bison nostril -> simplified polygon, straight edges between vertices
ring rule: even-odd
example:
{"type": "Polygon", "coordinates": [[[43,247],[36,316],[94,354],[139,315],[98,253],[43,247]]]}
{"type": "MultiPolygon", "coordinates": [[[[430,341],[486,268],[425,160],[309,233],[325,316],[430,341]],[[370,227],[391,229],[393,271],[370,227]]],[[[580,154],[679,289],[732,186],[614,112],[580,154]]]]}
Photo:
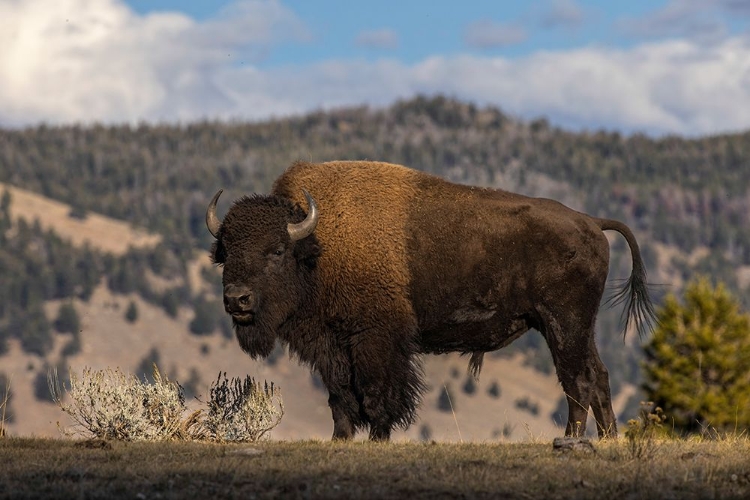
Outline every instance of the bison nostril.
{"type": "Polygon", "coordinates": [[[256,295],[247,287],[242,287],[234,285],[227,285],[224,290],[223,299],[225,311],[231,314],[251,312],[256,301],[256,295]]]}

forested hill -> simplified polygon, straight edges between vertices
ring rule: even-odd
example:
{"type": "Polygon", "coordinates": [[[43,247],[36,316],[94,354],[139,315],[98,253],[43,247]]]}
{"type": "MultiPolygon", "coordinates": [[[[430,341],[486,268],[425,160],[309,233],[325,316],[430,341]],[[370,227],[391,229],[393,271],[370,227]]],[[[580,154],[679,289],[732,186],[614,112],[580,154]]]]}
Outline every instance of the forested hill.
{"type": "Polygon", "coordinates": [[[169,237],[199,245],[208,242],[203,219],[207,199],[219,187],[229,188],[228,198],[243,193],[268,190],[274,178],[294,160],[374,159],[400,163],[460,181],[535,193],[547,191],[594,215],[620,218],[654,240],[676,246],[688,253],[701,245],[718,250],[713,266],[750,264],[750,226],[745,221],[750,209],[750,133],[696,139],[625,137],[615,132],[573,133],[550,126],[544,119],[525,124],[509,117],[496,108],[484,108],[440,97],[400,102],[384,110],[358,108],[310,114],[302,117],[254,124],[208,122],[182,126],[40,127],[20,131],[0,130],[0,180],[88,210],[133,222],[169,237]]]}
{"type": "MultiPolygon", "coordinates": [[[[442,97],[418,98],[397,103],[385,109],[352,108],[254,124],[206,122],[186,125],[98,126],[37,127],[23,130],[0,130],[0,181],[73,205],[72,217],[84,217],[90,211],[129,221],[161,235],[164,243],[150,253],[141,249],[120,257],[100,256],[87,247],[81,255],[61,242],[28,226],[8,236],[2,217],[0,259],[5,289],[0,295],[0,355],[3,338],[35,334],[39,327],[31,327],[23,318],[38,321],[39,307],[32,307],[35,301],[76,296],[85,299],[94,284],[104,276],[113,292],[135,292],[173,312],[178,306],[194,307],[197,315],[221,314],[221,306],[181,284],[167,291],[154,289],[140,278],[148,271],[169,279],[187,274],[187,262],[211,244],[204,222],[207,202],[219,187],[227,189],[226,200],[251,192],[267,192],[275,178],[294,160],[372,159],[400,163],[454,180],[554,198],[593,215],[619,219],[629,224],[638,236],[651,276],[679,284],[699,272],[725,282],[748,305],[741,268],[750,264],[750,133],[693,139],[628,136],[607,132],[574,133],[553,127],[544,119],[524,123],[493,107],[484,108],[442,97]],[[35,238],[48,246],[42,257],[27,251],[35,238]]],[[[627,364],[632,369],[618,372],[627,377],[638,368],[632,356],[621,354],[622,338],[610,333],[602,346],[608,363],[627,364]]],[[[630,259],[619,240],[613,253],[613,275],[627,277],[630,259]]],[[[219,327],[216,318],[197,331],[219,327]]],[[[657,302],[665,289],[679,292],[679,286],[657,290],[657,302]]],[[[599,326],[616,329],[606,317],[599,326]]]]}

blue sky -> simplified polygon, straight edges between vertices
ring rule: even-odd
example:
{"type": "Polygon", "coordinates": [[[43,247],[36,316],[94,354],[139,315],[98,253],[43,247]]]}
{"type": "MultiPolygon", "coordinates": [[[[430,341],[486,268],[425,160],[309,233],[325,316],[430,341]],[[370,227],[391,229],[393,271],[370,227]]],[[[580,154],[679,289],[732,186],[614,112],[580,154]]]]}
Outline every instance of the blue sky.
{"type": "MultiPolygon", "coordinates": [[[[653,26],[651,36],[644,36],[629,24],[656,18],[670,2],[662,0],[602,1],[542,1],[522,2],[479,0],[462,2],[439,0],[434,1],[384,0],[366,3],[342,0],[282,1],[304,24],[310,38],[302,42],[273,48],[259,63],[263,65],[297,64],[326,59],[395,57],[404,62],[413,63],[435,54],[446,55],[468,53],[517,57],[541,50],[562,50],[592,44],[598,44],[616,47],[631,47],[644,38],[665,38],[669,31],[665,25],[663,35],[653,26]],[[517,30],[519,38],[515,42],[512,36],[503,44],[502,37],[493,44],[478,46],[467,39],[470,28],[484,22],[495,27],[497,32],[517,30]],[[361,34],[387,32],[393,35],[393,43],[362,43],[361,34]]],[[[175,0],[127,0],[127,4],[140,14],[179,10],[197,20],[208,20],[231,8],[236,2],[227,0],[182,2],[175,0]]],[[[733,22],[730,9],[717,9],[713,11],[735,33],[741,31],[741,24],[733,22]]]]}
{"type": "Polygon", "coordinates": [[[633,133],[701,135],[750,129],[750,18],[750,0],[676,0],[615,2],[586,0],[490,1],[382,1],[376,2],[279,0],[0,0],[0,126],[17,127],[41,123],[91,123],[186,122],[203,119],[256,120],[299,114],[313,110],[364,104],[380,107],[417,94],[444,94],[482,105],[493,105],[524,120],[544,116],[558,125],[573,129],[605,129],[633,133]]]}

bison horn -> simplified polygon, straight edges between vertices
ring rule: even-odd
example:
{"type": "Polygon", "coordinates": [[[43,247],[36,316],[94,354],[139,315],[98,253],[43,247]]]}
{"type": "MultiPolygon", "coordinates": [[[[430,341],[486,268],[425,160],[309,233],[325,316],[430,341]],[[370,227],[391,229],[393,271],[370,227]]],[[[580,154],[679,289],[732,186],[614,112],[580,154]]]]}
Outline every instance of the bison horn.
{"type": "Polygon", "coordinates": [[[219,198],[223,191],[223,189],[219,189],[209,204],[206,214],[206,224],[209,231],[214,237],[214,238],[218,238],[218,234],[221,223],[218,218],[216,214],[216,206],[219,198]]]}
{"type": "Polygon", "coordinates": [[[309,193],[305,190],[302,190],[305,196],[308,204],[308,213],[306,219],[299,223],[289,223],[287,226],[288,233],[292,241],[300,240],[310,235],[315,229],[318,222],[319,214],[315,202],[309,193]]]}

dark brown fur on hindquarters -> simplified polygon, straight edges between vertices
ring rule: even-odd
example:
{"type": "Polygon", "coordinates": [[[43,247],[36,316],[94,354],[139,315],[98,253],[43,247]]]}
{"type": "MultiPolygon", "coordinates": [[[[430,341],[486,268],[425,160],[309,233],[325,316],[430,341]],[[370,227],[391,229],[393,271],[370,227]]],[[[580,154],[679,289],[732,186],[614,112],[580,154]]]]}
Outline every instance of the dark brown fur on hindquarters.
{"type": "Polygon", "coordinates": [[[271,195],[245,197],[235,202],[221,222],[216,215],[216,194],[207,211],[207,226],[216,239],[212,251],[213,262],[223,265],[225,310],[232,315],[240,347],[255,358],[269,355],[277,338],[288,345],[291,354],[317,372],[327,388],[334,425],[333,439],[351,439],[359,429],[369,429],[371,440],[387,440],[393,428],[411,425],[424,387],[420,358],[422,354],[452,352],[471,353],[470,370],[478,377],[484,353],[504,347],[532,327],[541,332],[549,345],[559,378],[570,404],[566,436],[583,434],[588,408],[592,408],[601,436],[616,435],[607,371],[600,359],[594,341],[594,323],[608,273],[609,245],[602,231],[611,229],[623,234],[631,250],[634,269],[619,298],[625,301],[628,318],[644,329],[654,317],[647,292],[644,267],[633,233],[623,224],[582,214],[551,200],[531,198],[503,191],[462,186],[402,166],[375,162],[335,162],[320,164],[297,162],[275,182],[271,195]]]}

